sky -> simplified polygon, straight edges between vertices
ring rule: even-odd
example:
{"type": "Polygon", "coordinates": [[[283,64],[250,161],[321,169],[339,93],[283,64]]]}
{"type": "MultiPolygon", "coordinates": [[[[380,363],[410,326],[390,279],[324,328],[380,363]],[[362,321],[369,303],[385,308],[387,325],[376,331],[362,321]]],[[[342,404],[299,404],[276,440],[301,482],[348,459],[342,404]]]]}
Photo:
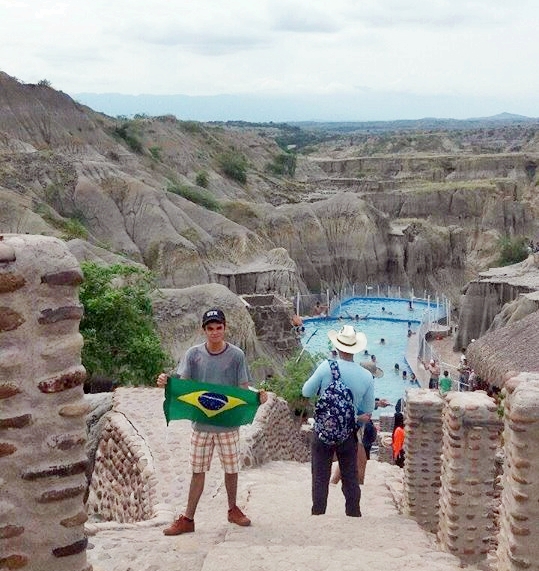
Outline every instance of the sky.
{"type": "MultiPolygon", "coordinates": [[[[238,95],[297,102],[319,100],[329,115],[337,111],[347,116],[342,106],[351,101],[371,101],[371,107],[349,110],[350,120],[407,119],[429,116],[462,118],[508,112],[535,117],[539,116],[539,2],[533,0],[75,0],[0,0],[0,70],[29,84],[46,78],[54,88],[70,94],[103,93],[207,96],[238,95]]],[[[300,115],[301,109],[290,109],[287,113],[300,115]]]]}

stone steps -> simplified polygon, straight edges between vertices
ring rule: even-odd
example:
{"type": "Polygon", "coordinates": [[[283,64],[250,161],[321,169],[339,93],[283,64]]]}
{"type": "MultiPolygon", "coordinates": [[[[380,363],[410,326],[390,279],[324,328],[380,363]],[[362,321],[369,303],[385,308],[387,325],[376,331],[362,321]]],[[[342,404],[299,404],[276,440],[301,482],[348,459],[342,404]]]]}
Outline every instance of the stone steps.
{"type": "MultiPolygon", "coordinates": [[[[244,471],[240,474],[239,503],[253,521],[250,528],[236,527],[226,522],[226,496],[223,487],[214,485],[204,492],[197,514],[195,533],[176,537],[163,537],[161,527],[133,530],[113,530],[100,533],[90,538],[93,548],[87,552],[95,571],[164,571],[181,565],[181,569],[201,571],[220,571],[234,567],[247,571],[322,570],[329,569],[385,571],[391,566],[419,571],[455,571],[461,568],[458,559],[437,549],[434,536],[422,530],[414,521],[399,514],[396,508],[389,488],[399,483],[401,475],[399,468],[370,460],[367,469],[366,482],[362,489],[362,518],[349,518],[344,515],[344,500],[339,486],[330,486],[328,510],[324,516],[310,516],[310,465],[291,462],[272,462],[262,467],[244,471]]],[[[178,497],[179,506],[186,500],[178,497]]],[[[220,468],[212,466],[212,473],[220,468]]]]}

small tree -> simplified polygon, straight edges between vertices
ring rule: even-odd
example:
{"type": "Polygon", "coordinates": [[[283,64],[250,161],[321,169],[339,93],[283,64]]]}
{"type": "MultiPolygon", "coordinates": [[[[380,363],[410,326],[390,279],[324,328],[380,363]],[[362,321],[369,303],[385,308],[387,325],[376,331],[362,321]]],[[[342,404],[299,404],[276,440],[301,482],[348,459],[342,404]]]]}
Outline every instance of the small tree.
{"type": "Polygon", "coordinates": [[[243,184],[246,182],[247,178],[246,172],[247,166],[247,160],[244,155],[236,151],[231,151],[220,154],[218,157],[218,161],[225,175],[243,184]]]}
{"type": "Polygon", "coordinates": [[[527,246],[526,238],[522,237],[514,237],[504,236],[499,239],[498,244],[500,251],[500,255],[498,261],[498,266],[506,266],[520,262],[526,259],[529,253],[527,246]]]}
{"type": "Polygon", "coordinates": [[[153,384],[157,374],[171,364],[170,357],[163,351],[153,320],[150,293],[154,288],[153,278],[150,272],[135,267],[118,264],[112,266],[104,267],[92,262],[83,262],[81,266],[84,274],[84,281],[80,289],[80,300],[84,307],[84,314],[79,328],[84,340],[82,355],[82,361],[90,376],[99,375],[110,377],[125,385],[136,385],[153,384]]]}
{"type": "Polygon", "coordinates": [[[316,367],[325,357],[321,354],[311,355],[307,351],[299,352],[299,351],[285,362],[283,375],[278,374],[265,379],[261,385],[264,389],[273,392],[287,401],[291,409],[297,416],[302,417],[309,413],[312,408],[310,400],[302,396],[302,388],[305,382],[310,376],[316,367]]]}
{"type": "Polygon", "coordinates": [[[294,176],[296,168],[297,160],[296,153],[282,153],[273,158],[272,162],[267,164],[266,169],[267,167],[268,172],[278,175],[288,175],[292,177],[294,176]]]}
{"type": "Polygon", "coordinates": [[[195,181],[198,186],[205,188],[207,188],[209,184],[209,176],[207,171],[203,170],[202,170],[197,173],[196,177],[196,181],[195,181]]]}

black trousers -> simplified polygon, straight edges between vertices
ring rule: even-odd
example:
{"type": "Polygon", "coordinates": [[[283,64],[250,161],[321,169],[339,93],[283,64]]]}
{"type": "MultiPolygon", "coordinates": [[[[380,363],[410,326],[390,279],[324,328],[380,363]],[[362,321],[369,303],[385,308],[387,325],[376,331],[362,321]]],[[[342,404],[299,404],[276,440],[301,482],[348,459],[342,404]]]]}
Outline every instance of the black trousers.
{"type": "Polygon", "coordinates": [[[324,514],[326,510],[333,456],[336,455],[341,472],[342,491],[345,498],[345,512],[347,516],[357,517],[361,516],[360,507],[360,500],[361,492],[359,484],[357,466],[357,453],[358,439],[354,430],[348,439],[341,444],[331,446],[324,443],[313,433],[311,465],[312,463],[312,515],[324,514]]]}

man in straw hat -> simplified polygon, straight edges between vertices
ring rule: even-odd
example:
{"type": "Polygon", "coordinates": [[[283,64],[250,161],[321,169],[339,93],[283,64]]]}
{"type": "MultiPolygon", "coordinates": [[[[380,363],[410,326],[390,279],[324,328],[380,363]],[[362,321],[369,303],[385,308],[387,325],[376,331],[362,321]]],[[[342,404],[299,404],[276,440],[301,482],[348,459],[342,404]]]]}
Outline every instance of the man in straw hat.
{"type": "MultiPolygon", "coordinates": [[[[316,431],[313,431],[312,450],[312,515],[322,515],[326,511],[333,456],[337,456],[342,476],[342,490],[345,497],[345,514],[352,517],[361,517],[360,500],[361,492],[358,479],[357,458],[358,440],[356,430],[352,429],[345,441],[334,444],[327,444],[320,439],[316,431]]],[[[337,365],[341,381],[351,392],[355,414],[360,414],[357,419],[364,422],[368,420],[374,408],[374,384],[372,374],[354,361],[354,355],[364,350],[367,345],[367,339],[364,333],[355,331],[354,326],[346,325],[338,331],[332,330],[328,332],[328,337],[338,353],[337,365]]],[[[304,397],[313,397],[318,394],[323,394],[335,378],[330,362],[326,360],[321,363],[303,386],[302,393],[304,397]]]]}

